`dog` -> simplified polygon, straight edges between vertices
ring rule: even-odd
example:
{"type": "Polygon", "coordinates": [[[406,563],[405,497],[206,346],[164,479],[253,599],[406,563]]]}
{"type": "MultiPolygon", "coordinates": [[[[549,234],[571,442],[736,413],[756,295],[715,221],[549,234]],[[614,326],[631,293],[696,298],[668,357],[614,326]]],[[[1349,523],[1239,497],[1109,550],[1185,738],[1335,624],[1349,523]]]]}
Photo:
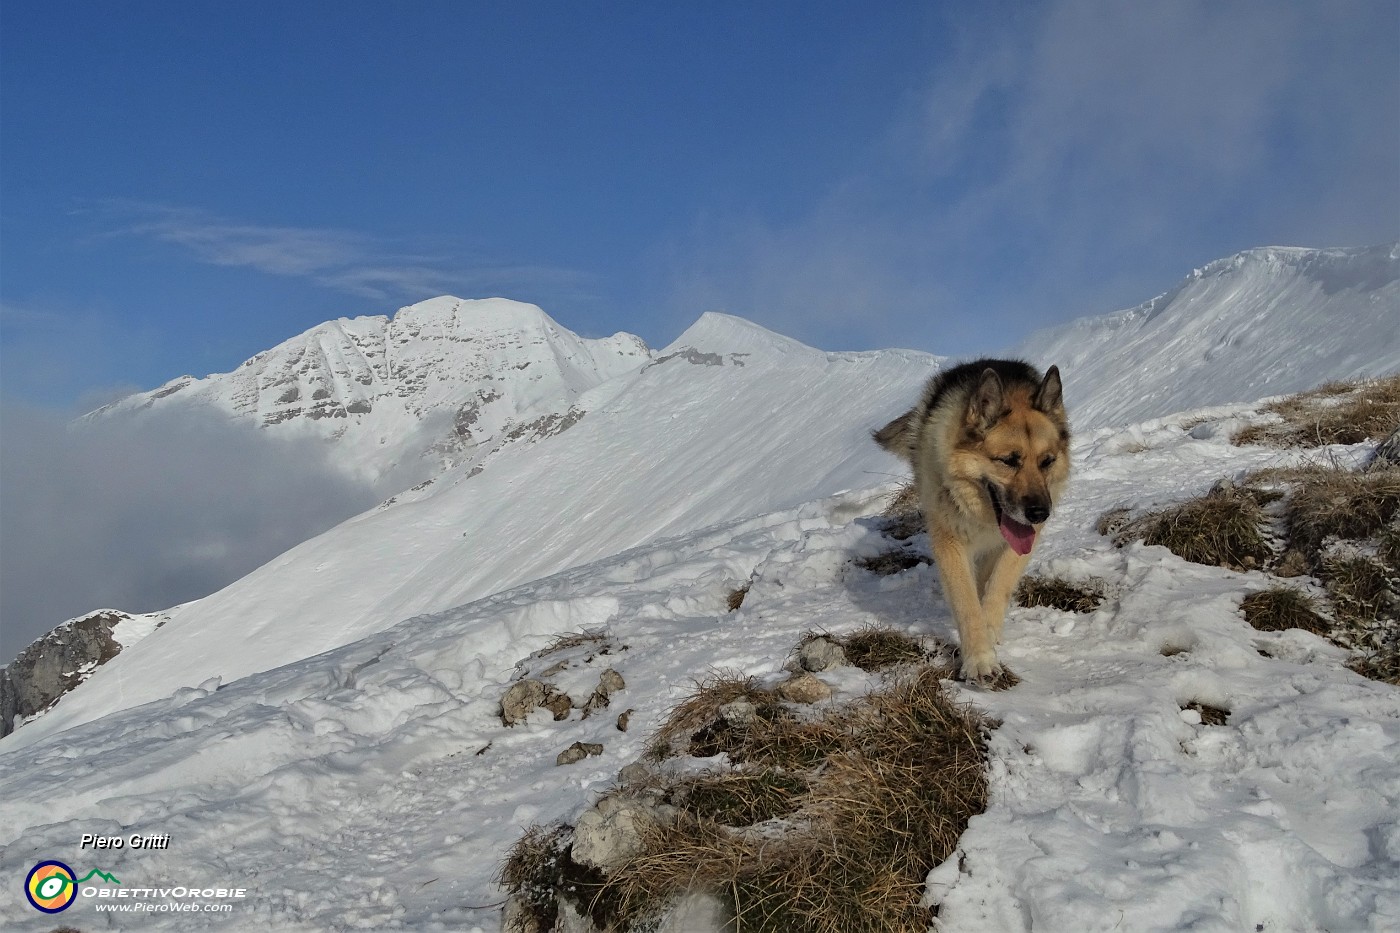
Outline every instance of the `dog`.
{"type": "Polygon", "coordinates": [[[982,359],[942,371],[930,379],[917,406],[871,434],[880,446],[909,462],[929,533],[932,553],[959,632],[962,679],[986,686],[995,682],[1002,670],[996,655],[1008,603],[1042,529],[1066,485],[1070,473],[1069,428],[1058,367],[1052,365],[1043,375],[1028,363],[1018,360],[982,359]]]}

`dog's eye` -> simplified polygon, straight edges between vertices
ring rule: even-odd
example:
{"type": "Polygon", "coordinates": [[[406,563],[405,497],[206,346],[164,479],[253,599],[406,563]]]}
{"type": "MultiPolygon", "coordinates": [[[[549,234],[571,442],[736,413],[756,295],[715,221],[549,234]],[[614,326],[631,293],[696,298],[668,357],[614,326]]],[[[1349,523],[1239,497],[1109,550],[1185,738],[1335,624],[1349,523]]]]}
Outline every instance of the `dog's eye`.
{"type": "Polygon", "coordinates": [[[1042,471],[1047,469],[1055,462],[1056,458],[1054,455],[1047,455],[1040,461],[1040,468],[1042,471]]]}
{"type": "Polygon", "coordinates": [[[998,461],[1014,469],[1020,468],[1022,456],[1014,452],[1006,456],[993,458],[998,461]]]}

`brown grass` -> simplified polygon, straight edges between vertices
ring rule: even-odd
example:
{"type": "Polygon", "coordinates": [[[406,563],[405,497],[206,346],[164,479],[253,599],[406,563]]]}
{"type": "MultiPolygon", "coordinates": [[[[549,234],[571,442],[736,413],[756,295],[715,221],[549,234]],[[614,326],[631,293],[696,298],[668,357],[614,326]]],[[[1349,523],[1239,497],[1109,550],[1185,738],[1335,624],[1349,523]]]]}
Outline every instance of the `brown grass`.
{"type": "Polygon", "coordinates": [[[1048,607],[1070,612],[1083,613],[1094,611],[1104,600],[1107,590],[1105,582],[1098,578],[1090,578],[1083,581],[1074,582],[1059,578],[1040,575],[1028,575],[1023,577],[1015,593],[1015,599],[1019,605],[1029,607],[1048,607]]]}
{"type": "Polygon", "coordinates": [[[1226,709],[1197,701],[1191,701],[1180,708],[1184,710],[1194,710],[1199,714],[1202,724],[1209,726],[1222,726],[1227,723],[1230,711],[1226,709]]]}
{"type": "Polygon", "coordinates": [[[564,633],[555,636],[553,641],[538,653],[539,658],[558,652],[588,645],[596,644],[600,645],[608,641],[609,635],[604,630],[595,630],[564,633]]]}
{"type": "Polygon", "coordinates": [[[1288,545],[1276,571],[1282,574],[1312,573],[1322,581],[1331,607],[1330,622],[1308,629],[1358,653],[1351,666],[1362,674],[1394,684],[1400,671],[1400,468],[1383,464],[1359,471],[1348,470],[1331,463],[1306,465],[1257,471],[1245,480],[1254,488],[1283,487],[1287,492],[1280,519],[1288,545]]]}
{"type": "Polygon", "coordinates": [[[1319,569],[1322,549],[1328,538],[1363,539],[1377,537],[1400,510],[1400,469],[1383,469],[1365,472],[1347,470],[1330,466],[1312,466],[1258,475],[1262,478],[1283,479],[1290,487],[1284,511],[1284,518],[1290,545],[1307,555],[1314,569],[1319,569]]]}
{"type": "Polygon", "coordinates": [[[1370,679],[1381,681],[1400,687],[1400,651],[1392,650],[1386,651],[1378,651],[1367,654],[1350,662],[1348,666],[1357,673],[1370,679]]]}
{"type": "Polygon", "coordinates": [[[926,556],[909,551],[901,547],[894,547],[873,556],[855,558],[854,564],[874,574],[885,576],[899,573],[919,565],[930,563],[930,559],[926,556]]]}
{"type": "Polygon", "coordinates": [[[916,488],[912,481],[900,487],[881,514],[886,520],[884,532],[887,536],[899,540],[906,540],[926,529],[916,488]]]}
{"type": "Polygon", "coordinates": [[[1308,594],[1291,587],[1275,587],[1270,589],[1250,594],[1243,599],[1240,607],[1247,622],[1257,630],[1274,632],[1294,628],[1325,636],[1330,632],[1330,624],[1319,615],[1315,601],[1308,594]]]}
{"type": "Polygon", "coordinates": [[[750,770],[701,775],[681,780],[668,788],[664,800],[693,817],[732,827],[745,827],[792,813],[800,806],[809,788],[808,782],[803,776],[776,768],[769,767],[750,770]]]}
{"type": "Polygon", "coordinates": [[[1353,444],[1385,438],[1400,422],[1400,374],[1368,381],[1327,383],[1313,390],[1288,397],[1265,407],[1265,411],[1278,415],[1282,422],[1251,425],[1236,432],[1232,439],[1234,444],[1262,444],[1281,447],[1320,447],[1332,444],[1353,444]]]}
{"type": "Polygon", "coordinates": [[[781,835],[729,829],[701,813],[686,812],[679,826],[650,834],[645,853],[607,883],[613,900],[645,909],[698,886],[730,900],[740,933],[925,933],[933,915],[922,903],[926,872],[951,855],[968,819],[985,808],[987,790],[984,739],[988,721],[951,701],[941,683],[948,669],[931,665],[847,709],[829,714],[826,728],[842,738],[804,778],[807,788],[782,801],[792,819],[781,835]]]}
{"type": "Polygon", "coordinates": [[[839,636],[824,632],[807,632],[799,640],[799,647],[819,638],[824,638],[838,645],[842,648],[849,663],[867,672],[871,672],[902,664],[924,664],[947,651],[948,647],[936,642],[932,650],[922,641],[902,631],[884,626],[871,624],[845,635],[839,636]]]}
{"type": "Polygon", "coordinates": [[[1239,570],[1257,568],[1272,557],[1273,551],[1263,532],[1265,518],[1259,499],[1251,490],[1225,486],[1200,497],[1160,510],[1133,517],[1127,510],[1115,509],[1101,517],[1097,526],[1101,534],[1111,535],[1115,545],[1120,547],[1137,538],[1150,545],[1162,545],[1187,561],[1239,570]]]}

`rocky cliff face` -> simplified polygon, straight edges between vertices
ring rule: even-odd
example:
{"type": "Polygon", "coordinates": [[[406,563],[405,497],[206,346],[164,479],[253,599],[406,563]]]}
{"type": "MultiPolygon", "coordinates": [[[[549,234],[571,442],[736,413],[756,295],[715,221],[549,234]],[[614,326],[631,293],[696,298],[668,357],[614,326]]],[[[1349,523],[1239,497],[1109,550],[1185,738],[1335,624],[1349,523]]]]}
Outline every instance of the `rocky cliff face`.
{"type": "Polygon", "coordinates": [[[135,621],[136,617],[116,610],[104,609],[63,623],[27,647],[9,664],[0,670],[0,737],[7,735],[23,720],[45,710],[122,650],[122,644],[113,633],[118,624],[135,621]]]}
{"type": "Polygon", "coordinates": [[[542,419],[566,417],[577,397],[600,383],[646,365],[652,355],[640,338],[623,333],[600,339],[583,338],[559,325],[536,306],[502,299],[466,300],[445,296],[403,308],[394,315],[327,321],[245,362],[232,372],[199,379],[184,375],[155,390],[131,396],[87,416],[90,420],[129,417],[184,407],[209,409],[211,414],[252,422],[283,436],[314,436],[335,445],[335,461],[358,478],[376,481],[399,469],[416,481],[463,462],[480,462],[499,448],[510,430],[523,437],[542,419]]]}

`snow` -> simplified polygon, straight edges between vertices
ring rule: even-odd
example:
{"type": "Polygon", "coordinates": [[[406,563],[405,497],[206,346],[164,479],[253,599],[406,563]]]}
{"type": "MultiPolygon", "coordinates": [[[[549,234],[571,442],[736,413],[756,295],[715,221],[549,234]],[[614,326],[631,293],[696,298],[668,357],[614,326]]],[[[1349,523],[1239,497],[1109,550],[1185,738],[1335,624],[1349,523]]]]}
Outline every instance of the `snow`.
{"type": "Polygon", "coordinates": [[[226,682],[347,644],[412,616],[441,611],[523,582],[671,535],[792,506],[829,492],[884,479],[900,468],[868,440],[868,428],[900,413],[939,360],[916,352],[825,354],[728,315],[708,314],[657,355],[656,362],[581,394],[574,404],[586,413],[572,428],[534,444],[504,450],[480,471],[465,464],[439,477],[424,490],[359,516],[291,550],[221,591],[172,611],[167,624],[105,665],[49,713],[4,740],[19,746],[109,712],[152,700],[216,675],[226,682]]]}
{"type": "MultiPolygon", "coordinates": [[[[297,548],[222,592],[175,609],[47,714],[0,743],[0,874],[18,880],[41,858],[113,873],[124,886],[247,887],[231,913],[101,915],[87,897],[58,919],[82,928],[499,931],[501,893],[492,880],[507,849],[530,823],[577,819],[707,671],[734,670],[774,684],[803,632],[881,624],[952,641],[956,629],[928,565],[880,578],[851,564],[886,547],[876,516],[904,471],[866,432],[910,405],[938,358],[912,352],[822,353],[728,315],[707,314],[671,346],[642,357],[566,399],[585,414],[569,429],[454,470],[297,548]],[[566,661],[565,681],[581,691],[605,662],[627,682],[603,713],[503,726],[498,702],[515,677],[566,661]],[[81,835],[171,834],[169,849],[82,850],[81,835]],[[606,658],[573,649],[542,656],[560,634],[584,631],[607,638],[606,658]],[[555,756],[576,741],[602,743],[602,755],[559,767],[555,756]],[[726,611],[729,592],[748,584],[742,608],[726,611]]],[[[1093,528],[1105,510],[1183,500],[1248,470],[1311,456],[1356,460],[1361,447],[1294,453],[1230,445],[1231,428],[1258,417],[1259,396],[1365,371],[1400,371],[1393,333],[1372,326],[1396,318],[1396,252],[1387,252],[1265,250],[1213,264],[1156,303],[1043,342],[1061,364],[1077,428],[1073,479],[1033,557],[1032,570],[1106,579],[1111,597],[1093,614],[1013,607],[1000,657],[1022,680],[1004,693],[954,687],[1003,724],[990,735],[992,800],[926,885],[946,929],[960,931],[1394,930],[1400,918],[1400,692],[1347,670],[1343,651],[1302,631],[1257,633],[1237,609],[1268,577],[1188,564],[1158,547],[1115,548],[1093,528]],[[1359,327],[1313,326],[1302,300],[1324,310],[1348,307],[1359,327]],[[1192,701],[1229,710],[1225,726],[1202,725],[1192,701]],[[1230,279],[1251,325],[1240,328],[1223,295],[1230,279]],[[1251,331],[1268,341],[1241,351],[1251,331]],[[1146,401],[1126,386],[1141,377],[1146,401]]],[[[49,931],[57,922],[27,907],[18,883],[0,886],[0,913],[7,929],[49,931]]],[[[871,688],[874,677],[846,667],[822,674],[840,704],[871,688]]],[[[424,309],[422,330],[452,327],[451,299],[424,309]]]]}
{"type": "Polygon", "coordinates": [[[1272,247],[1247,251],[1201,267],[1170,291],[1135,308],[1107,316],[1086,318],[1033,334],[1011,350],[1012,355],[1059,366],[1066,375],[1065,395],[1079,428],[1123,425],[1185,408],[1241,402],[1306,390],[1328,379],[1360,378],[1393,372],[1400,363],[1400,247],[1399,243],[1373,247],[1321,250],[1272,247]]]}
{"type": "MultiPolygon", "coordinates": [[[[575,819],[645,747],[647,737],[704,672],[727,668],[774,682],[804,630],[850,631],[872,621],[951,640],[955,627],[926,565],[886,578],[854,568],[850,559],[886,546],[873,520],[894,485],[886,481],[750,518],[722,522],[596,561],[436,614],[421,616],[314,657],[230,682],[211,681],[0,755],[0,872],[15,878],[42,857],[61,857],[82,873],[96,865],[131,884],[244,885],[251,893],[232,916],[146,914],[141,929],[257,928],[280,930],[499,930],[498,892],[491,880],[504,852],[528,823],[575,819]],[[502,726],[497,705],[511,679],[561,632],[604,632],[615,648],[606,659],[628,682],[604,714],[502,726]],[[82,834],[171,833],[167,851],[78,852],[82,834]],[[574,741],[603,743],[603,755],[559,768],[554,757],[574,741]],[[726,612],[727,592],[751,584],[742,608],[726,612]],[[614,725],[624,708],[633,710],[626,734],[614,725]]],[[[1098,514],[1122,502],[1168,501],[1200,493],[1218,478],[1289,457],[1186,432],[1190,414],[1128,429],[1090,432],[1074,446],[1079,470],[1035,557],[1035,570],[1106,578],[1115,595],[1094,613],[1077,617],[1047,609],[1012,609],[1002,658],[1023,680],[1005,693],[957,688],[1003,723],[991,737],[993,803],[969,825],[956,856],[930,874],[928,891],[948,928],[961,931],[1080,930],[1387,930],[1400,922],[1400,693],[1347,671],[1341,651],[1304,632],[1257,633],[1241,619],[1237,602],[1266,578],[1187,564],[1159,547],[1114,548],[1092,530],[1098,514]],[[1227,726],[1194,725],[1181,711],[1192,700],[1229,709],[1227,726]]],[[[0,908],[17,929],[50,929],[12,884],[0,891],[0,908]]],[[[870,677],[848,669],[824,675],[841,703],[869,687],[870,677]]],[[[93,925],[95,908],[83,902],[65,920],[93,925]]]]}

